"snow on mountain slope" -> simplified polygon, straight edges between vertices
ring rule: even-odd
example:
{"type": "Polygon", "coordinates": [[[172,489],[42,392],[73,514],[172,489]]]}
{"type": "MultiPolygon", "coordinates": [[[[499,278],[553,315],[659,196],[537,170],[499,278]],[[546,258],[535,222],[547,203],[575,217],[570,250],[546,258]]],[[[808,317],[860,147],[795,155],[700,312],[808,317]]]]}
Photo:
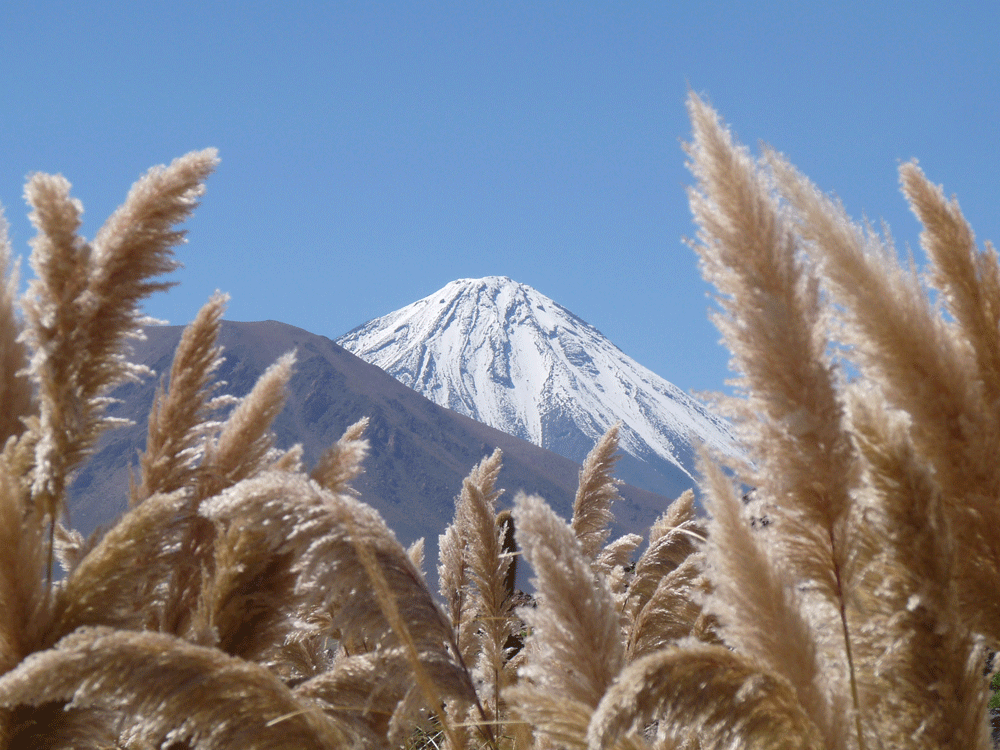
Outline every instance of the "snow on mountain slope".
{"type": "MultiPolygon", "coordinates": [[[[676,387],[627,356],[597,330],[549,298],[504,276],[452,281],[440,291],[392,313],[369,322],[340,337],[336,342],[366,361],[377,366],[436,403],[580,462],[607,427],[622,421],[621,449],[656,472],[686,475],[684,484],[690,484],[698,442],[730,454],[737,450],[727,423],[676,387]]],[[[659,492],[646,482],[637,484],[659,492]]]]}

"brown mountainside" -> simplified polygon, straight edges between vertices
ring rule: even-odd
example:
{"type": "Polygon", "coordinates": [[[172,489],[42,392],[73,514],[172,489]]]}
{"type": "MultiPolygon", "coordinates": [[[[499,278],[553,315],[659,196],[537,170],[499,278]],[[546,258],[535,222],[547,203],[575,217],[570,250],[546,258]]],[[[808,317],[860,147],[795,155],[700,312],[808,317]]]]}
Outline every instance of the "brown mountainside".
{"type": "MultiPolygon", "coordinates": [[[[372,444],[363,475],[354,482],[365,501],[377,508],[404,544],[425,536],[430,573],[436,564],[437,537],[452,517],[455,498],[468,471],[484,456],[500,446],[505,456],[499,483],[509,504],[519,490],[544,496],[565,518],[570,516],[580,466],[570,460],[434,404],[378,368],[364,362],[329,339],[280,322],[223,322],[220,338],[226,360],[217,376],[226,383],[219,392],[245,396],[261,373],[284,352],[297,350],[297,363],[286,408],[274,423],[280,448],[301,442],[308,466],[354,422],[366,415],[370,420],[366,436],[372,444]]],[[[146,328],[146,340],[135,342],[133,360],[150,366],[158,377],[121,387],[115,394],[122,402],[111,409],[114,415],[132,419],[136,424],[109,432],[74,482],[70,507],[72,524],[85,533],[116,518],[126,507],[129,466],[137,466],[137,453],[145,444],[147,414],[160,374],[168,372],[182,326],[146,328]]],[[[671,499],[623,484],[623,501],[616,505],[617,531],[643,533],[671,499]]]]}

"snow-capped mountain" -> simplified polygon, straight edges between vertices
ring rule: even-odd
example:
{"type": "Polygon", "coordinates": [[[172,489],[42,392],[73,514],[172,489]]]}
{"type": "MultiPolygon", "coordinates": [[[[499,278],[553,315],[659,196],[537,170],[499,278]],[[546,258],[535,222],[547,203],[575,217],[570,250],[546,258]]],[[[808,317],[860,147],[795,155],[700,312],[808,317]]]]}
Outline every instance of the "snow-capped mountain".
{"type": "Polygon", "coordinates": [[[633,459],[619,461],[617,475],[638,486],[665,494],[675,493],[692,484],[695,446],[701,443],[730,454],[737,450],[727,423],[678,388],[627,356],[592,326],[538,291],[503,276],[456,280],[430,296],[363,325],[337,339],[337,343],[438,404],[580,462],[608,427],[622,421],[621,450],[633,459]]]}

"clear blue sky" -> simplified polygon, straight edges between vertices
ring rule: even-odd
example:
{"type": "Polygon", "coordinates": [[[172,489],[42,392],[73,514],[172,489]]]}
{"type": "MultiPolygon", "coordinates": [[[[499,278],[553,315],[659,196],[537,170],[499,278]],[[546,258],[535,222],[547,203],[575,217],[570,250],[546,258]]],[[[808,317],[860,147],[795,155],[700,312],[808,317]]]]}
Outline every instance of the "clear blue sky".
{"type": "Polygon", "coordinates": [[[931,179],[957,194],[980,239],[1000,240],[1000,13],[995,0],[940,2],[462,2],[66,2],[6,0],[0,13],[0,189],[17,253],[26,256],[32,232],[21,195],[25,176],[32,171],[62,172],[85,205],[85,235],[91,236],[145,169],[196,148],[218,146],[222,161],[180,253],[179,287],[149,303],[150,314],[185,324],[216,287],[231,293],[230,320],[278,319],[330,337],[433,292],[454,278],[500,274],[530,284],[602,330],[629,355],[685,389],[718,390],[727,376],[726,355],[705,315],[709,304],[693,253],[680,239],[694,232],[683,189],[690,181],[679,144],[689,132],[684,105],[687,87],[706,94],[745,143],[766,141],[782,151],[824,189],[837,192],[853,215],[887,219],[901,246],[916,245],[918,228],[897,191],[898,162],[917,156],[931,179]]]}

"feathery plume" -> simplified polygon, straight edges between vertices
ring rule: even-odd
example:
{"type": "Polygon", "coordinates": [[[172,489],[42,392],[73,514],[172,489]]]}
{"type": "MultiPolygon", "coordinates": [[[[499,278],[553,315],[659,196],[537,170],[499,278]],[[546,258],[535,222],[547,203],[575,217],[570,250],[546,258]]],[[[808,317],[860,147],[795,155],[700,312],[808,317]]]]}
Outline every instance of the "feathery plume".
{"type": "Polygon", "coordinates": [[[843,428],[834,372],[826,352],[825,320],[816,278],[801,260],[796,232],[745,148],[737,146],[712,109],[692,93],[688,101],[695,137],[687,149],[699,187],[689,192],[692,211],[700,227],[697,246],[704,276],[720,290],[723,312],[713,318],[733,354],[732,366],[741,374],[740,385],[745,389],[744,403],[738,407],[738,425],[759,469],[739,478],[751,486],[764,487],[782,515],[781,524],[795,524],[774,543],[794,545],[782,557],[800,579],[816,581],[831,602],[844,602],[843,582],[839,580],[853,471],[850,441],[843,428]]]}
{"type": "Polygon", "coordinates": [[[541,646],[534,665],[526,666],[523,671],[539,689],[548,689],[594,707],[620,669],[623,657],[618,617],[605,581],[593,571],[579,542],[568,525],[557,516],[541,498],[521,494],[516,500],[514,513],[524,554],[534,573],[532,581],[536,588],[537,608],[521,610],[521,615],[532,629],[529,639],[541,646]]]}
{"type": "MultiPolygon", "coordinates": [[[[219,635],[207,622],[203,586],[219,586],[219,576],[225,581],[232,571],[219,566],[213,557],[224,557],[235,565],[245,585],[255,580],[247,566],[233,560],[234,547],[247,551],[246,540],[237,533],[219,536],[209,521],[197,514],[199,501],[263,470],[296,471],[301,465],[301,448],[297,446],[278,456],[270,427],[285,404],[286,386],[292,374],[295,353],[287,353],[270,366],[222,424],[207,420],[197,424],[182,421],[197,417],[178,408],[164,415],[189,433],[171,446],[171,450],[185,444],[184,453],[172,460],[175,475],[164,480],[183,485],[189,503],[178,522],[183,524],[174,552],[176,563],[161,592],[160,629],[176,634],[185,634],[197,642],[218,644],[219,635]]],[[[202,310],[178,348],[181,359],[191,359],[192,378],[182,377],[177,385],[179,392],[198,387],[191,397],[203,414],[236,400],[224,396],[209,398],[212,387],[208,380],[218,365],[220,351],[216,345],[219,323],[226,299],[217,294],[202,310]]],[[[284,622],[266,607],[264,616],[225,630],[226,647],[237,653],[259,653],[275,634],[267,627],[284,622]],[[248,636],[256,625],[263,632],[248,636]]]]}
{"type": "Polygon", "coordinates": [[[620,499],[613,474],[614,467],[617,461],[619,423],[609,428],[586,457],[581,468],[578,488],[575,498],[571,525],[574,533],[580,541],[584,551],[591,559],[595,559],[606,541],[610,532],[609,525],[613,517],[611,506],[615,500],[620,499]]]}
{"type": "Polygon", "coordinates": [[[666,511],[654,521],[649,532],[649,545],[653,546],[665,535],[675,529],[680,528],[689,522],[695,521],[697,514],[694,507],[694,491],[690,489],[684,492],[669,505],[666,511]]]}
{"type": "Polygon", "coordinates": [[[18,268],[13,264],[8,234],[8,224],[0,207],[0,273],[4,277],[0,283],[0,403],[3,407],[0,417],[0,445],[4,444],[9,437],[21,434],[26,429],[22,419],[33,413],[34,409],[30,384],[23,372],[27,364],[27,357],[24,345],[19,339],[21,328],[15,309],[19,280],[18,268]]]}
{"type": "Polygon", "coordinates": [[[487,707],[492,709],[494,720],[499,723],[502,708],[500,698],[501,691],[511,681],[512,676],[505,667],[504,649],[510,636],[517,630],[512,610],[513,602],[508,592],[507,576],[511,561],[502,551],[501,529],[496,527],[492,504],[486,501],[479,487],[467,482],[461,495],[465,501],[459,512],[471,516],[464,522],[474,535],[466,547],[466,565],[475,586],[472,607],[478,655],[475,662],[477,675],[484,683],[484,694],[488,696],[487,707]]]}
{"type": "Polygon", "coordinates": [[[994,247],[987,241],[984,252],[979,252],[972,229],[964,218],[956,199],[946,200],[942,187],[933,185],[914,161],[901,166],[899,170],[901,187],[914,213],[923,225],[920,242],[933,264],[930,279],[934,287],[942,292],[947,308],[956,321],[955,331],[966,341],[976,361],[978,374],[984,388],[983,400],[991,405],[1000,399],[1000,283],[1000,260],[994,247]]]}
{"type": "Polygon", "coordinates": [[[719,618],[724,642],[786,680],[811,721],[821,729],[829,747],[843,747],[847,740],[840,731],[847,706],[838,705],[836,697],[850,692],[841,663],[828,664],[810,622],[805,617],[806,603],[786,570],[771,563],[742,514],[742,504],[730,481],[718,466],[706,461],[703,466],[706,493],[705,502],[711,517],[706,550],[713,591],[705,606],[719,618]]]}
{"type": "Polygon", "coordinates": [[[1000,449],[1000,420],[994,407],[1000,397],[1000,258],[988,241],[983,252],[977,250],[974,234],[955,200],[947,201],[940,186],[933,186],[914,162],[900,167],[901,185],[913,211],[924,225],[920,243],[933,263],[929,280],[941,294],[955,322],[948,328],[968,352],[975,374],[972,390],[979,405],[975,414],[963,414],[948,435],[953,443],[948,453],[956,467],[944,470],[946,501],[953,497],[962,501],[957,509],[949,502],[954,530],[962,547],[979,553],[962,557],[976,564],[962,564],[961,606],[966,610],[966,617],[983,624],[980,628],[993,639],[994,647],[1000,644],[1000,604],[991,592],[1000,576],[1000,539],[983,530],[1000,526],[1000,473],[994,460],[1000,449]],[[951,476],[963,483],[955,487],[946,481],[951,476]]]}
{"type": "Polygon", "coordinates": [[[658,580],[657,586],[631,619],[626,650],[626,657],[628,662],[673,644],[696,633],[702,608],[699,602],[703,597],[702,562],[693,554],[677,567],[658,580]]]}
{"type": "Polygon", "coordinates": [[[463,538],[464,548],[464,566],[473,585],[470,595],[470,613],[473,619],[474,635],[478,648],[475,662],[477,675],[484,683],[484,694],[488,695],[487,708],[491,708],[494,720],[499,723],[501,711],[500,694],[512,677],[505,668],[504,647],[518,625],[512,611],[513,602],[509,594],[507,578],[513,561],[503,550],[504,529],[497,525],[496,502],[501,492],[494,486],[502,464],[502,452],[497,448],[491,456],[483,459],[473,470],[465,481],[456,505],[456,526],[463,538]]]}
{"type": "Polygon", "coordinates": [[[36,274],[23,301],[26,323],[24,339],[32,353],[28,372],[38,391],[40,410],[32,491],[54,523],[61,510],[69,472],[87,455],[102,432],[114,422],[104,415],[109,390],[125,380],[137,377],[144,371],[126,360],[122,350],[128,337],[140,334],[140,300],[168,285],[150,280],[177,268],[171,249],[183,240],[183,233],[172,228],[190,215],[203,191],[203,182],[218,163],[214,149],[181,156],[168,167],[155,167],[134,185],[125,202],[108,220],[90,245],[77,235],[83,206],[69,196],[70,183],[61,176],[32,175],[24,194],[32,208],[31,219],[39,233],[32,242],[31,264],[36,274]]]}
{"type": "MultiPolygon", "coordinates": [[[[284,645],[311,632],[299,618],[292,593],[297,579],[291,569],[294,560],[288,552],[274,554],[267,529],[252,525],[231,524],[216,530],[211,558],[203,567],[198,578],[191,576],[198,598],[190,626],[184,628],[184,619],[176,626],[179,632],[195,642],[213,645],[226,653],[269,666],[284,659],[284,645]]],[[[192,615],[178,606],[182,618],[192,615]]]]}
{"type": "Polygon", "coordinates": [[[958,588],[952,574],[959,555],[939,490],[928,467],[919,460],[910,441],[904,416],[886,409],[877,393],[859,388],[852,390],[851,415],[856,444],[866,461],[864,495],[867,543],[877,548],[862,573],[868,580],[868,595],[860,605],[866,615],[865,628],[870,636],[861,642],[870,667],[861,671],[863,695],[876,718],[874,735],[883,746],[986,747],[982,717],[986,712],[987,686],[981,672],[986,657],[964,622],[958,603],[958,588]]]}
{"type": "Polygon", "coordinates": [[[200,484],[198,493],[200,497],[209,497],[264,469],[273,457],[274,437],[270,430],[272,423],[284,407],[288,382],[291,378],[296,357],[293,351],[281,357],[265,371],[249,394],[243,398],[226,421],[217,438],[208,441],[205,446],[205,455],[200,468],[200,484]]]}
{"type": "Polygon", "coordinates": [[[945,322],[933,313],[934,308],[914,271],[901,268],[891,247],[852,223],[840,205],[820,192],[814,185],[777,154],[770,152],[767,160],[784,197],[794,208],[805,248],[814,254],[821,264],[824,282],[836,300],[844,305],[847,325],[842,328],[843,342],[855,348],[849,355],[865,376],[880,384],[888,401],[914,416],[914,436],[920,449],[934,460],[947,445],[946,433],[962,418],[972,418],[977,404],[973,391],[967,387],[970,372],[968,362],[945,322]]]}
{"type": "Polygon", "coordinates": [[[143,480],[130,499],[133,506],[157,492],[166,493],[195,484],[197,473],[196,467],[208,431],[218,425],[208,420],[212,412],[226,400],[212,399],[214,373],[222,363],[221,348],[217,342],[228,296],[217,292],[199,311],[194,321],[185,328],[175,352],[167,392],[161,380],[149,417],[146,451],[139,457],[143,480]]]}
{"type": "Polygon", "coordinates": [[[348,427],[339,440],[322,455],[311,475],[314,480],[332,492],[356,492],[349,486],[351,482],[363,473],[362,463],[368,452],[370,445],[362,436],[369,423],[368,417],[364,417],[348,427]]]}
{"type": "MultiPolygon", "coordinates": [[[[44,564],[42,524],[38,514],[27,501],[27,494],[21,482],[10,466],[10,449],[0,454],[0,674],[11,669],[30,651],[36,638],[35,627],[45,599],[41,584],[44,564]]],[[[15,444],[9,443],[7,448],[12,449],[15,444]]]]}
{"type": "Polygon", "coordinates": [[[648,547],[637,561],[623,597],[622,608],[626,619],[627,660],[631,661],[648,652],[664,647],[681,638],[697,634],[712,639],[714,635],[706,622],[707,617],[701,609],[707,583],[703,577],[704,559],[697,545],[705,539],[705,530],[694,513],[694,492],[688,489],[672,503],[650,528],[648,547]]]}
{"type": "Polygon", "coordinates": [[[990,591],[1000,569],[1000,544],[995,535],[982,533],[990,519],[999,520],[1000,473],[994,461],[1000,445],[1000,423],[992,404],[983,400],[985,380],[991,378],[988,333],[978,329],[988,325],[990,313],[978,319],[970,309],[975,304],[989,305],[990,287],[990,254],[977,255],[972,237],[956,206],[937,205],[944,199],[911,168],[902,169],[904,191],[912,198],[914,211],[930,222],[923,238],[936,269],[934,274],[957,321],[946,321],[930,300],[915,271],[901,268],[892,247],[854,225],[839,204],[820,193],[808,180],[773,152],[768,159],[782,192],[795,209],[806,245],[822,265],[825,283],[844,312],[843,340],[850,348],[849,357],[865,378],[876,384],[888,404],[910,415],[909,433],[915,449],[933,468],[960,545],[966,550],[958,567],[961,605],[975,629],[1000,644],[1000,603],[990,591]],[[978,282],[971,281],[970,274],[982,276],[978,282]]]}
{"type": "MultiPolygon", "coordinates": [[[[408,719],[420,708],[429,709],[437,719],[450,745],[455,748],[460,743],[444,710],[446,694],[442,692],[443,681],[434,679],[428,665],[436,661],[444,668],[443,672],[446,676],[444,683],[457,690],[448,697],[475,698],[475,694],[464,670],[458,671],[449,657],[439,650],[428,659],[420,650],[412,632],[420,624],[404,619],[399,606],[399,600],[385,574],[391,571],[376,558],[375,550],[358,535],[353,538],[354,548],[360,562],[367,574],[380,609],[396,638],[401,642],[402,650],[411,669],[416,685],[410,688],[397,706],[390,723],[389,741],[396,745],[402,740],[403,726],[412,727],[408,719]],[[418,691],[423,694],[418,698],[418,691]]],[[[492,733],[484,728],[487,739],[492,740],[492,733]]]]}
{"type": "Polygon", "coordinates": [[[507,569],[504,578],[503,585],[508,598],[513,598],[517,590],[517,559],[518,551],[514,518],[512,513],[508,508],[496,514],[495,523],[502,552],[508,561],[507,569]]]}
{"type": "Polygon", "coordinates": [[[471,619],[467,613],[469,606],[466,570],[464,558],[464,544],[455,522],[447,526],[444,533],[439,536],[439,563],[438,567],[439,591],[445,603],[449,619],[454,629],[463,659],[472,658],[471,643],[471,619]]]}
{"type": "Polygon", "coordinates": [[[186,561],[178,559],[177,546],[185,534],[187,525],[184,513],[190,502],[183,491],[155,496],[126,513],[76,565],[56,592],[51,622],[43,646],[48,647],[80,626],[98,625],[137,630],[160,626],[163,616],[162,585],[169,580],[186,561]]]}
{"type": "Polygon", "coordinates": [[[484,458],[471,470],[455,503],[455,518],[439,539],[439,584],[453,623],[463,659],[467,663],[476,664],[478,653],[474,650],[481,622],[492,622],[491,630],[504,627],[511,614],[504,593],[507,589],[506,580],[513,566],[513,558],[501,555],[502,542],[495,512],[496,502],[502,492],[496,489],[496,482],[502,466],[502,451],[498,448],[489,456],[484,458]]]}
{"type": "Polygon", "coordinates": [[[701,745],[708,747],[824,748],[819,732],[799,706],[792,688],[782,679],[764,672],[744,657],[719,646],[693,644],[685,648],[661,650],[630,664],[604,697],[591,719],[586,737],[588,750],[602,750],[613,747],[616,739],[630,731],[638,731],[656,719],[670,731],[696,729],[701,745]]]}
{"type": "Polygon", "coordinates": [[[380,651],[338,658],[329,670],[306,681],[293,689],[297,698],[314,702],[333,720],[343,726],[370,746],[377,746],[384,742],[390,731],[390,722],[396,707],[404,697],[409,679],[410,664],[397,652],[388,653],[380,651]]]}
{"type": "MultiPolygon", "coordinates": [[[[285,565],[295,578],[294,586],[285,593],[284,606],[291,612],[307,611],[330,614],[330,629],[341,633],[341,643],[366,643],[373,648],[393,648],[400,643],[378,600],[372,598],[368,572],[359,557],[359,548],[374,558],[415,645],[419,653],[448,661],[448,648],[453,646],[450,624],[431,596],[420,573],[374,509],[346,495],[334,495],[302,475],[271,471],[247,479],[202,503],[199,513],[223,527],[259,531],[254,554],[277,565],[275,576],[285,565]]],[[[223,603],[227,595],[222,589],[216,594],[223,603]]],[[[241,583],[238,575],[231,588],[241,583]]]]}
{"type": "Polygon", "coordinates": [[[260,750],[292,747],[324,749],[349,743],[350,739],[312,705],[298,701],[289,689],[265,668],[164,634],[132,632],[105,628],[82,628],[59,642],[54,648],[34,654],[0,679],[0,705],[11,707],[69,701],[71,707],[126,711],[126,732],[133,741],[151,746],[188,741],[205,748],[245,747],[260,750]]]}
{"type": "Polygon", "coordinates": [[[520,669],[518,684],[506,691],[505,695],[516,713],[530,721],[538,732],[564,740],[566,733],[576,737],[574,744],[581,744],[589,714],[597,705],[624,663],[621,625],[614,599],[603,576],[596,572],[572,529],[556,515],[541,498],[521,494],[516,498],[514,514],[523,552],[535,575],[532,580],[536,590],[537,607],[518,610],[530,631],[525,645],[531,656],[520,669]]]}
{"type": "Polygon", "coordinates": [[[651,527],[649,534],[649,545],[636,563],[634,573],[628,587],[625,611],[629,621],[634,623],[642,609],[646,606],[662,581],[687,560],[696,550],[696,542],[705,538],[705,531],[695,519],[693,508],[694,493],[688,490],[675,500],[651,527]]]}
{"type": "Polygon", "coordinates": [[[629,584],[629,577],[626,570],[632,566],[632,555],[643,544],[643,538],[639,535],[630,533],[606,544],[599,553],[595,561],[596,568],[606,576],[617,602],[623,603],[626,588],[629,584]]]}
{"type": "Polygon", "coordinates": [[[406,554],[415,568],[422,573],[425,559],[425,539],[422,537],[413,542],[406,550],[406,554]]]}
{"type": "MultiPolygon", "coordinates": [[[[737,146],[713,110],[693,93],[687,101],[695,138],[686,148],[699,188],[688,191],[692,210],[700,229],[695,247],[701,258],[703,275],[724,295],[719,301],[723,311],[714,318],[733,355],[732,365],[741,375],[744,402],[733,407],[756,469],[745,470],[741,480],[764,491],[774,504],[782,533],[773,535],[772,553],[790,579],[805,583],[839,618],[838,633],[850,690],[857,742],[863,745],[862,724],[847,609],[854,582],[846,578],[851,522],[851,490],[857,474],[851,442],[845,428],[834,369],[827,353],[826,321],[817,278],[801,256],[798,231],[745,147],[737,146]]],[[[713,491],[723,492],[718,509],[733,505],[722,478],[708,481],[713,491]]],[[[734,561],[727,573],[740,565],[734,551],[719,549],[721,554],[709,556],[714,566],[727,556],[734,561]]],[[[806,689],[814,677],[806,673],[795,688],[806,689]]],[[[820,704],[805,699],[815,722],[820,704]]],[[[736,585],[716,591],[721,601],[727,590],[739,596],[736,585]]],[[[807,673],[815,667],[811,657],[802,663],[807,673]]],[[[753,654],[769,652],[763,641],[753,654]]],[[[824,731],[840,724],[820,723],[824,731]]],[[[747,644],[755,637],[745,630],[747,644]]],[[[791,616],[791,607],[779,608],[791,616]]]]}

